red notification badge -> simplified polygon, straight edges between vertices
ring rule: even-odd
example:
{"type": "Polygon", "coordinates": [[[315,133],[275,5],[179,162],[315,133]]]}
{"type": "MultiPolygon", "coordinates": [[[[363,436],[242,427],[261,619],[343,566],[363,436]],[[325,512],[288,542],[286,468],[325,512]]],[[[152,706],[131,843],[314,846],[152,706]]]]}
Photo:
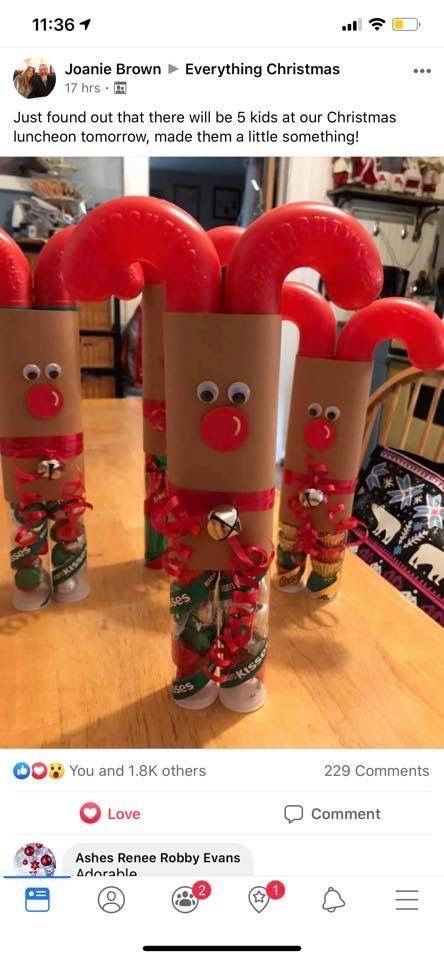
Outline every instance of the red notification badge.
{"type": "Polygon", "coordinates": [[[211,885],[206,881],[198,881],[193,884],[192,888],[192,892],[195,897],[199,900],[205,900],[211,895],[212,889],[211,885]]]}
{"type": "Polygon", "coordinates": [[[273,900],[278,900],[282,898],[285,894],[286,890],[285,886],[282,882],[277,880],[273,880],[268,883],[266,887],[266,891],[269,898],[273,900]]]}

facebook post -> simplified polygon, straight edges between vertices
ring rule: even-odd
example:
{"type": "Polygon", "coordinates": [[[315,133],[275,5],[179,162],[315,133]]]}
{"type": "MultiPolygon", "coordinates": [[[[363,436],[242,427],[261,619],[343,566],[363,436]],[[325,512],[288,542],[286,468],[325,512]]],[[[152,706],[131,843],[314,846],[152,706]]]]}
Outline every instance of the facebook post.
{"type": "Polygon", "coordinates": [[[6,910],[0,945],[10,960],[22,960],[27,942],[37,957],[130,959],[141,955],[301,953],[312,960],[439,955],[442,826],[438,805],[444,782],[444,319],[444,147],[440,121],[443,16],[427,2],[414,18],[369,9],[290,10],[281,0],[266,13],[252,2],[214,10],[198,0],[185,7],[104,9],[96,2],[78,13],[54,2],[7,12],[2,44],[0,138],[0,441],[4,509],[0,519],[0,784],[3,809],[1,886],[6,910]]]}

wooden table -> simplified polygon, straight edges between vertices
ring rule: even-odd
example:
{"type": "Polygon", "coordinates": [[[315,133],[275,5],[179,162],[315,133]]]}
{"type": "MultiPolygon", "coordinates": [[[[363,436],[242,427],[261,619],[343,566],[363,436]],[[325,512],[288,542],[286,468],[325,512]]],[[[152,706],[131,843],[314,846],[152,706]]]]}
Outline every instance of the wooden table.
{"type": "Polygon", "coordinates": [[[263,710],[245,717],[227,711],[216,702],[208,711],[194,713],[181,710],[169,700],[168,687],[171,671],[166,577],[143,567],[143,465],[140,400],[84,400],[87,459],[87,493],[95,508],[88,516],[91,597],[77,606],[52,605],[35,614],[20,614],[11,609],[6,522],[1,529],[3,548],[0,567],[0,746],[15,747],[444,747],[444,637],[440,628],[351,553],[347,553],[341,595],[333,604],[318,607],[303,594],[294,597],[272,591],[271,642],[267,678],[269,698],[263,710]]]}

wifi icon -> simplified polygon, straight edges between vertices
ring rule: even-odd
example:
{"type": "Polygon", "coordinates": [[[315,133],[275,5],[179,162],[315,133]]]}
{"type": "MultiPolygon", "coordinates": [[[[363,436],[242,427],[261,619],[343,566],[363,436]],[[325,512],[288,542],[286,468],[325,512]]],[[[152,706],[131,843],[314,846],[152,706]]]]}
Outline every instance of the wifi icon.
{"type": "Polygon", "coordinates": [[[377,31],[379,31],[383,26],[386,22],[384,18],[378,17],[374,17],[369,20],[369,24],[377,31]]]}

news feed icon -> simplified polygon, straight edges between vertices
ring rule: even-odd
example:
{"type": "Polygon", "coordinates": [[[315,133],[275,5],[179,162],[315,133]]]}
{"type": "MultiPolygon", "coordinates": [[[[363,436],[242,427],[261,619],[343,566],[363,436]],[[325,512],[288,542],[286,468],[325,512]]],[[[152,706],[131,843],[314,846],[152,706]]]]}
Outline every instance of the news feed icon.
{"type": "Polygon", "coordinates": [[[50,893],[49,888],[43,887],[28,887],[25,891],[25,912],[48,912],[50,909],[50,893]]]}

